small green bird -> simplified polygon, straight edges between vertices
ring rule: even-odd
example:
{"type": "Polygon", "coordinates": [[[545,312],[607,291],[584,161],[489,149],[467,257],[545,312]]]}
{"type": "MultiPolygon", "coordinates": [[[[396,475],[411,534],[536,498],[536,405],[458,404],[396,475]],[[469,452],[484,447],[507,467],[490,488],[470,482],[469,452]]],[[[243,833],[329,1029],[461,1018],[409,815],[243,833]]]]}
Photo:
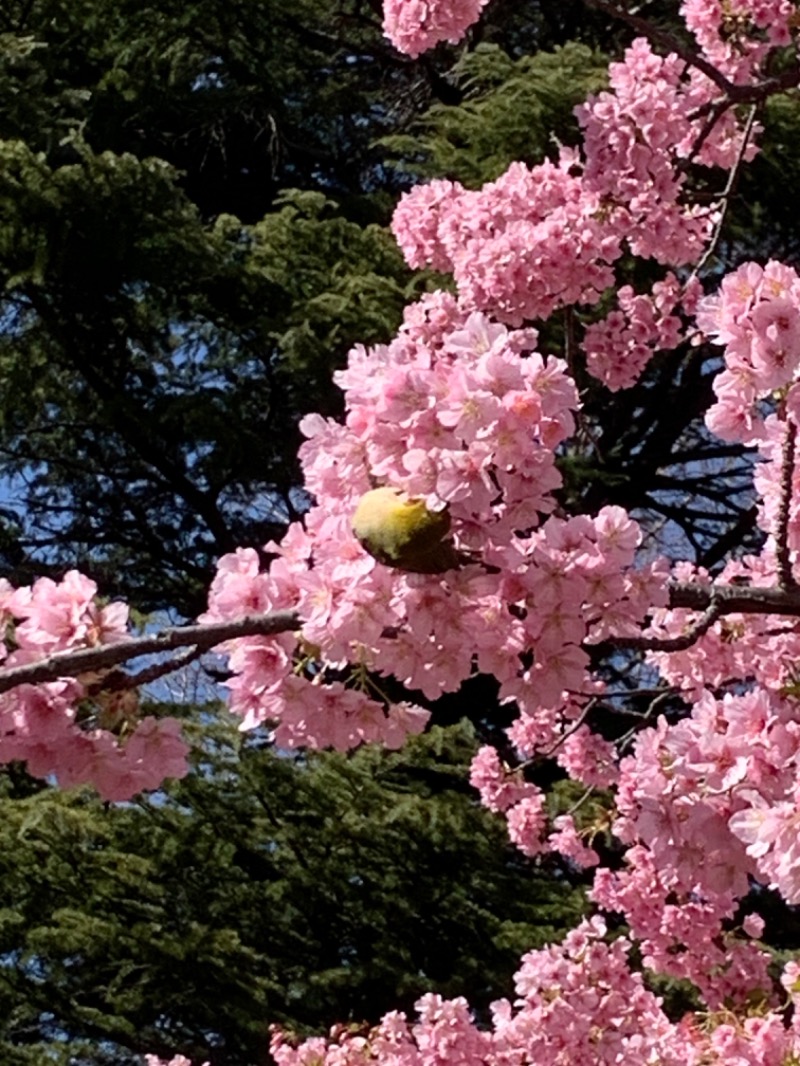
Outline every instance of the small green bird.
{"type": "Polygon", "coordinates": [[[352,518],[352,528],[355,536],[367,552],[384,565],[412,573],[437,574],[456,568],[470,561],[469,557],[458,551],[448,537],[450,529],[450,517],[446,508],[440,511],[431,511],[423,500],[410,498],[402,491],[389,487],[381,487],[369,491],[361,497],[352,518]]]}

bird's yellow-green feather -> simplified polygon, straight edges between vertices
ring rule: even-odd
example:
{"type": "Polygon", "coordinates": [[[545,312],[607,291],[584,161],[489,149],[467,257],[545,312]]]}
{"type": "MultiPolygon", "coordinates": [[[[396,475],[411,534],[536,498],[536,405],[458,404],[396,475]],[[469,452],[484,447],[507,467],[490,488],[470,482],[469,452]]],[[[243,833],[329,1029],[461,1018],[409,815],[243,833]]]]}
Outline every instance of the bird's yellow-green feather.
{"type": "Polygon", "coordinates": [[[382,487],[368,491],[361,497],[352,518],[353,532],[366,551],[386,565],[417,573],[439,573],[461,565],[461,558],[453,545],[445,539],[450,531],[450,519],[447,510],[431,511],[422,500],[409,498],[397,489],[382,487]]]}

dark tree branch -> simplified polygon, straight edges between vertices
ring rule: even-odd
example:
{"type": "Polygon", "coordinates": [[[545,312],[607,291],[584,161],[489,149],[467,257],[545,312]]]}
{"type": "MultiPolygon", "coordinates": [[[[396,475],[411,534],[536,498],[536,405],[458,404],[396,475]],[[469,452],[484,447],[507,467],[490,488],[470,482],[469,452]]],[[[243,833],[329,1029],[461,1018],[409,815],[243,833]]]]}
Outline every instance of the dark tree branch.
{"type": "Polygon", "coordinates": [[[722,93],[731,105],[759,103],[766,100],[769,96],[797,86],[800,82],[800,66],[793,66],[779,75],[769,77],[752,85],[734,84],[695,49],[683,43],[672,34],[658,28],[647,20],[623,9],[608,0],[587,0],[587,6],[603,12],[630,26],[633,30],[662,48],[675,54],[687,64],[702,72],[722,93]]]}
{"type": "Polygon", "coordinates": [[[198,659],[207,649],[193,645],[184,652],[168,660],[154,663],[132,674],[128,674],[121,671],[111,671],[108,686],[101,681],[98,687],[112,691],[118,691],[136,688],[155,681],[187,666],[198,659]]]}
{"type": "Polygon", "coordinates": [[[800,616],[800,588],[756,587],[733,585],[701,585],[693,583],[674,583],[669,586],[670,608],[687,608],[706,611],[714,602],[722,607],[721,613],[726,615],[734,613],[749,614],[800,616]]]}
{"type": "Polygon", "coordinates": [[[671,652],[685,650],[702,637],[717,620],[731,614],[800,616],[800,587],[795,584],[787,588],[778,586],[765,588],[734,585],[703,585],[692,583],[670,583],[669,588],[669,609],[686,608],[703,612],[702,616],[685,633],[675,637],[656,637],[640,636],[613,638],[596,647],[609,652],[615,649],[633,649],[671,652]]]}
{"type": "MultiPolygon", "coordinates": [[[[258,635],[267,636],[297,629],[301,623],[298,615],[291,611],[278,611],[267,614],[246,616],[234,621],[166,628],[158,633],[95,647],[56,653],[45,659],[0,671],[0,694],[23,684],[36,684],[107,669],[140,656],[173,650],[180,647],[191,647],[201,653],[232,639],[258,635]]],[[[180,660],[174,668],[178,669],[183,664],[180,660]]]]}
{"type": "Polygon", "coordinates": [[[732,525],[706,549],[702,553],[698,558],[698,565],[706,569],[710,569],[725,558],[732,549],[742,543],[747,535],[752,531],[756,524],[757,516],[757,508],[754,504],[746,510],[741,511],[736,522],[732,525]]]}
{"type": "MultiPolygon", "coordinates": [[[[667,652],[674,652],[686,650],[698,641],[724,613],[723,605],[712,601],[701,617],[684,633],[672,638],[651,638],[643,636],[639,638],[628,638],[632,642],[625,646],[667,652]]],[[[622,646],[613,641],[617,647],[622,646]]]]}
{"type": "MultiPolygon", "coordinates": [[[[201,488],[191,477],[183,457],[155,432],[153,425],[136,408],[134,402],[121,402],[123,393],[119,381],[115,381],[104,365],[91,359],[87,354],[98,348],[99,325],[93,335],[80,320],[75,324],[86,333],[85,343],[81,344],[79,329],[68,333],[57,311],[44,297],[31,297],[31,304],[52,335],[60,338],[63,355],[96,396],[103,412],[112,419],[116,431],[130,446],[143,462],[162,477],[166,485],[200,516],[213,537],[219,554],[233,550],[236,546],[235,539],[227,525],[216,498],[201,488]]],[[[118,352],[120,340],[107,323],[103,323],[107,353],[118,352]]]]}

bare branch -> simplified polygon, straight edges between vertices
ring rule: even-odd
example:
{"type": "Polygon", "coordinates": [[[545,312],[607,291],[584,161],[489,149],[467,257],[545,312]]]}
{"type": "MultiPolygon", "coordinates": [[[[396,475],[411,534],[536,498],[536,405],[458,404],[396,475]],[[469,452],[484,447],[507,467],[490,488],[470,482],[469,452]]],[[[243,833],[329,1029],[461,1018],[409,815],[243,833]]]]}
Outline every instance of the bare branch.
{"type": "Polygon", "coordinates": [[[646,710],[640,717],[640,721],[630,728],[618,741],[618,749],[621,753],[628,747],[633,739],[639,732],[642,726],[653,719],[662,706],[670,700],[675,694],[673,688],[669,687],[658,691],[646,710]]]}
{"type": "MultiPolygon", "coordinates": [[[[720,198],[722,207],[710,241],[701,258],[692,272],[692,277],[696,278],[714,253],[721,236],[725,220],[738,180],[753,128],[757,111],[757,105],[753,104],[750,108],[745,124],[740,145],[735,162],[729,173],[725,188],[720,198]]],[[[723,107],[712,117],[715,123],[724,111],[723,107]]],[[[699,150],[699,143],[692,151],[699,150]]]]}
{"type": "Polygon", "coordinates": [[[562,745],[583,725],[590,714],[599,703],[598,698],[592,697],[584,707],[579,716],[555,741],[549,749],[537,753],[532,757],[514,768],[514,773],[519,773],[544,759],[551,758],[562,745]]]}
{"type": "Polygon", "coordinates": [[[800,588],[758,587],[735,585],[703,585],[692,583],[674,583],[669,586],[669,608],[687,608],[706,611],[714,602],[720,605],[722,615],[737,613],[747,614],[800,616],[800,588]]]}
{"type": "Polygon", "coordinates": [[[130,674],[119,671],[112,671],[108,686],[101,683],[101,687],[113,691],[118,691],[141,687],[143,685],[152,683],[162,677],[180,670],[194,662],[203,654],[204,650],[195,645],[190,647],[184,652],[168,660],[154,663],[134,673],[130,674]]]}
{"type": "Polygon", "coordinates": [[[685,168],[690,162],[695,159],[700,150],[720,119],[733,105],[730,100],[723,98],[711,102],[690,115],[691,119],[707,116],[706,121],[696,138],[683,162],[685,168]]]}

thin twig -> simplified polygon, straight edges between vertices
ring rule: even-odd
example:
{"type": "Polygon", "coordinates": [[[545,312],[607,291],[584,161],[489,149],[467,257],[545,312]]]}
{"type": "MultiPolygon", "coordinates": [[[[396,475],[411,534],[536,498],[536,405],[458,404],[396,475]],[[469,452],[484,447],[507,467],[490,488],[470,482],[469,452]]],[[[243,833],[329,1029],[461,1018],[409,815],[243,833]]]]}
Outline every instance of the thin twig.
{"type": "Polygon", "coordinates": [[[634,646],[643,650],[652,650],[666,652],[674,652],[683,651],[694,645],[721,617],[723,613],[722,604],[713,602],[698,620],[684,633],[675,637],[650,637],[628,638],[637,642],[633,645],[628,643],[628,647],[634,646]]]}
{"type": "Polygon", "coordinates": [[[642,726],[653,718],[660,707],[676,694],[672,686],[660,691],[650,703],[647,709],[640,717],[639,721],[621,736],[617,744],[620,755],[625,751],[632,739],[640,733],[642,726]]]}
{"type": "Polygon", "coordinates": [[[582,795],[573,803],[569,809],[565,812],[567,816],[573,816],[587,800],[591,797],[595,790],[595,786],[588,786],[582,795]]]}
{"type": "Polygon", "coordinates": [[[578,718],[555,742],[549,750],[539,753],[539,757],[549,758],[564,744],[567,739],[575,733],[585,722],[591,712],[597,705],[599,700],[596,698],[589,700],[578,718]]]}
{"type": "Polygon", "coordinates": [[[596,697],[589,700],[578,718],[553,744],[548,750],[538,752],[530,758],[520,763],[514,768],[513,773],[519,773],[546,758],[550,758],[563,744],[573,734],[582,726],[591,712],[597,705],[599,701],[596,697]]]}
{"type": "Polygon", "coordinates": [[[694,159],[723,114],[733,106],[732,102],[726,98],[711,101],[689,114],[689,120],[694,121],[707,115],[707,120],[698,134],[682,164],[684,168],[694,159]]]}
{"type": "Polygon", "coordinates": [[[193,645],[185,652],[166,661],[155,663],[136,672],[131,674],[115,671],[112,676],[110,684],[104,687],[111,691],[117,691],[135,688],[151,683],[167,675],[178,671],[200,658],[205,650],[193,645]]]}
{"type": "Polygon", "coordinates": [[[783,590],[798,587],[792,572],[791,558],[788,542],[788,532],[795,466],[797,429],[793,422],[787,422],[783,451],[780,481],[780,491],[779,504],[775,534],[779,584],[783,590]]]}
{"type": "MultiPolygon", "coordinates": [[[[604,692],[602,695],[603,702],[616,699],[623,699],[627,701],[637,697],[648,696],[657,697],[662,695],[666,692],[671,692],[673,689],[665,689],[663,685],[658,686],[638,688],[614,692],[604,692]]],[[[629,710],[622,712],[614,712],[628,716],[634,716],[638,719],[645,718],[649,712],[636,712],[629,710]]]]}
{"type": "Polygon", "coordinates": [[[593,647],[604,652],[619,649],[632,649],[671,652],[685,650],[702,637],[716,621],[729,614],[744,614],[800,616],[800,587],[794,583],[787,587],[774,586],[768,588],[734,585],[705,585],[689,583],[671,583],[669,587],[669,609],[687,608],[704,612],[702,616],[684,634],[674,637],[657,637],[639,636],[611,638],[593,647]]]}
{"type": "Polygon", "coordinates": [[[721,211],[708,246],[692,272],[691,278],[696,278],[714,253],[721,236],[725,220],[744,160],[744,156],[750,139],[757,111],[757,105],[753,104],[750,108],[743,130],[741,143],[733,166],[729,173],[726,185],[720,197],[721,211]]]}

